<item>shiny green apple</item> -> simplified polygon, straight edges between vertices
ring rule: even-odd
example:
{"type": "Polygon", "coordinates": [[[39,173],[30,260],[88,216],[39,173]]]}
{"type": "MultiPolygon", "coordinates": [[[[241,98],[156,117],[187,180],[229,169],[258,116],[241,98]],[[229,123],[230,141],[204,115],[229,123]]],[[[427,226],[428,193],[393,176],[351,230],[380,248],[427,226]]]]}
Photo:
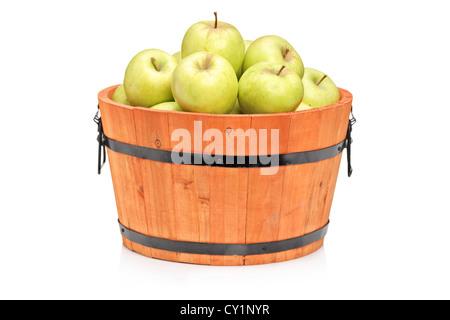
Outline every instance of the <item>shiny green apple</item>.
{"type": "MultiPolygon", "coordinates": [[[[251,40],[244,40],[245,46],[245,51],[246,53],[249,46],[252,42],[251,40]]],[[[243,71],[243,62],[237,73],[238,80],[242,75],[243,71]]],[[[244,58],[245,60],[245,57],[244,58]]]]}
{"type": "Polygon", "coordinates": [[[318,70],[311,68],[305,68],[305,73],[303,78],[304,92],[303,102],[309,105],[314,108],[330,105],[340,100],[340,94],[339,90],[331,78],[324,73],[318,70]]]}
{"type": "Polygon", "coordinates": [[[208,113],[222,114],[230,112],[235,104],[238,92],[238,82],[235,71],[229,62],[220,55],[209,52],[197,52],[182,59],[173,72],[172,83],[172,90],[175,100],[182,109],[186,111],[208,113]]]}
{"type": "Polygon", "coordinates": [[[299,105],[295,111],[299,111],[313,109],[310,105],[307,104],[302,101],[299,105]]]}
{"type": "Polygon", "coordinates": [[[302,80],[297,73],[280,64],[272,62],[262,62],[254,65],[246,70],[239,81],[239,102],[242,113],[250,113],[254,114],[263,113],[277,113],[294,111],[299,105],[302,100],[303,94],[303,87],[302,80]]]}
{"type": "Polygon", "coordinates": [[[202,21],[195,24],[190,27],[185,34],[182,42],[181,53],[181,58],[183,59],[193,53],[203,51],[211,52],[221,56],[230,62],[236,74],[241,66],[244,59],[245,51],[245,43],[240,33],[233,25],[223,22],[218,21],[216,16],[216,21],[202,21]]]}
{"type": "Polygon", "coordinates": [[[175,57],[159,49],[148,49],[140,52],[134,56],[127,66],[123,83],[126,95],[131,104],[135,106],[148,107],[167,101],[173,101],[173,96],[171,90],[171,79],[173,71],[178,64],[175,57]]]}
{"type": "Polygon", "coordinates": [[[289,69],[297,73],[302,79],[304,72],[304,66],[301,57],[290,43],[283,38],[275,35],[267,35],[259,38],[253,41],[248,48],[245,57],[243,65],[243,73],[252,66],[260,62],[272,62],[284,65],[289,69]]]}
{"type": "Polygon", "coordinates": [[[241,113],[240,110],[239,100],[237,98],[235,104],[232,109],[229,113],[230,114],[239,114],[241,113]]]}
{"type": "Polygon", "coordinates": [[[178,63],[181,59],[181,51],[179,51],[171,55],[174,56],[176,59],[178,63]]]}
{"type": "Polygon", "coordinates": [[[175,101],[171,101],[167,102],[164,102],[151,107],[151,109],[163,110],[178,111],[183,111],[175,101]]]}
{"type": "Polygon", "coordinates": [[[113,101],[127,105],[131,105],[127,98],[124,88],[123,84],[119,85],[113,94],[112,99],[113,101]]]}
{"type": "Polygon", "coordinates": [[[244,40],[245,48],[245,50],[246,52],[249,46],[253,41],[251,40],[244,40]]]}

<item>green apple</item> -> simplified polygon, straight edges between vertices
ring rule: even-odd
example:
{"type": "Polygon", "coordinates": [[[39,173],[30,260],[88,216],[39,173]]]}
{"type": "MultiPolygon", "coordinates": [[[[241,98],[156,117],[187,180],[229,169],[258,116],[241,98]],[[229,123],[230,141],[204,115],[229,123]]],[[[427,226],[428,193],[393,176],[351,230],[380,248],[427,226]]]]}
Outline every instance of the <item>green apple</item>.
{"type": "Polygon", "coordinates": [[[253,41],[254,40],[244,40],[245,47],[245,51],[247,51],[248,48],[253,41]]]}
{"type": "MultiPolygon", "coordinates": [[[[252,42],[251,40],[244,40],[245,47],[245,51],[246,53],[249,46],[252,42]]],[[[238,79],[242,76],[243,70],[243,64],[241,64],[241,66],[238,71],[237,74],[238,79]]],[[[244,58],[245,60],[245,57],[244,58]]]]}
{"type": "Polygon", "coordinates": [[[172,90],[175,100],[182,109],[186,111],[208,113],[224,114],[230,112],[235,104],[238,92],[238,81],[234,70],[230,63],[220,55],[209,52],[198,52],[185,57],[174,70],[172,80],[172,90]]]}
{"type": "Polygon", "coordinates": [[[281,37],[274,35],[267,35],[259,38],[252,42],[248,48],[245,57],[243,65],[243,73],[252,66],[260,62],[274,62],[285,66],[289,69],[295,72],[302,78],[304,73],[304,66],[301,57],[288,41],[281,37]]]}
{"type": "Polygon", "coordinates": [[[179,51],[175,53],[171,56],[174,56],[176,59],[178,63],[181,59],[181,51],[179,51]]]}
{"type": "Polygon", "coordinates": [[[217,15],[215,11],[216,21],[202,21],[195,24],[190,27],[185,34],[182,42],[181,53],[181,58],[183,59],[193,53],[201,51],[205,51],[218,54],[230,62],[236,74],[241,66],[244,59],[245,51],[245,43],[240,33],[233,25],[223,22],[217,21],[217,15]]]}
{"type": "Polygon", "coordinates": [[[314,108],[310,107],[312,106],[305,103],[302,101],[299,105],[295,111],[299,111],[312,109],[314,108]]]}
{"type": "Polygon", "coordinates": [[[325,106],[332,104],[340,100],[340,94],[339,90],[333,81],[324,73],[315,69],[311,68],[305,68],[305,73],[303,78],[304,92],[303,102],[309,105],[314,108],[325,106]]]}
{"type": "Polygon", "coordinates": [[[124,88],[123,84],[122,84],[118,86],[113,95],[112,98],[113,101],[127,105],[131,105],[127,98],[124,88]]]}
{"type": "Polygon", "coordinates": [[[232,109],[229,113],[230,114],[239,114],[241,113],[240,110],[239,100],[237,98],[235,104],[232,109]]]}
{"type": "Polygon", "coordinates": [[[249,46],[253,41],[251,40],[244,40],[245,48],[245,50],[246,52],[249,46]]]}
{"type": "Polygon", "coordinates": [[[272,62],[261,62],[252,66],[246,70],[239,81],[239,102],[242,113],[277,113],[294,111],[299,105],[302,100],[303,94],[303,87],[302,80],[297,73],[289,69],[284,65],[272,62]]]}
{"type": "Polygon", "coordinates": [[[148,49],[140,52],[134,56],[127,66],[123,83],[126,95],[131,104],[135,106],[148,107],[167,101],[173,101],[173,96],[171,90],[171,79],[173,71],[178,64],[175,57],[163,51],[156,49],[148,49]]]}
{"type": "Polygon", "coordinates": [[[165,110],[176,111],[183,111],[175,101],[172,101],[168,102],[164,102],[151,107],[151,109],[165,110]]]}

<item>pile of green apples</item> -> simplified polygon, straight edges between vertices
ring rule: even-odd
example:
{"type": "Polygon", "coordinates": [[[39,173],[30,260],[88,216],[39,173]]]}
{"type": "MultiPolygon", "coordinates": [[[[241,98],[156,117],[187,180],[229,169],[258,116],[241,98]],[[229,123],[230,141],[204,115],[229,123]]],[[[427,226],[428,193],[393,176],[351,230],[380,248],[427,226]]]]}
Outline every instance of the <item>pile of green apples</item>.
{"type": "Polygon", "coordinates": [[[216,12],[214,21],[201,21],[191,26],[184,35],[180,51],[172,55],[158,49],[147,49],[136,54],[129,63],[126,69],[123,83],[114,92],[112,99],[117,102],[129,105],[165,110],[219,114],[252,114],[275,113],[297,111],[327,106],[340,100],[340,91],[328,75],[313,68],[305,68],[299,54],[289,42],[281,37],[273,35],[263,36],[253,41],[244,40],[238,29],[228,23],[218,21],[216,12]]]}

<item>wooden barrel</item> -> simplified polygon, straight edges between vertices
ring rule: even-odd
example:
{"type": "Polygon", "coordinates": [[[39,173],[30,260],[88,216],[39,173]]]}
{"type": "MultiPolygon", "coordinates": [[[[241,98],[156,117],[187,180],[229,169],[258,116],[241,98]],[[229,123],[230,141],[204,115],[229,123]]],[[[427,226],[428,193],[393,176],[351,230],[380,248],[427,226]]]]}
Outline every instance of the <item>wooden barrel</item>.
{"type": "Polygon", "coordinates": [[[130,146],[139,146],[154,153],[170,154],[180,143],[181,139],[174,139],[173,134],[178,129],[191,133],[190,150],[187,142],[182,152],[196,154],[211,147],[212,140],[204,139],[206,132],[223,133],[224,139],[237,132],[247,133],[245,147],[237,143],[230,149],[227,145],[223,153],[214,149],[215,154],[224,155],[233,152],[237,156],[274,155],[270,146],[275,136],[278,141],[278,155],[305,154],[309,151],[322,150],[338,146],[340,151],[345,143],[352,102],[352,94],[340,88],[341,100],[330,106],[298,112],[258,115],[218,115],[158,110],[122,105],[111,100],[117,85],[102,90],[98,96],[104,135],[110,141],[121,143],[126,147],[118,152],[108,144],[108,156],[123,242],[128,249],[149,257],[179,262],[212,265],[246,265],[270,263],[302,257],[319,249],[323,243],[323,232],[327,226],[340,164],[342,152],[329,156],[325,160],[293,164],[288,161],[277,167],[265,168],[274,170],[274,174],[264,173],[259,166],[228,166],[196,164],[177,164],[162,160],[151,160],[123,150],[130,146]],[[259,147],[255,149],[256,139],[261,138],[266,128],[267,148],[259,147]],[[292,241],[299,239],[302,245],[292,247],[292,241]],[[278,135],[270,135],[272,129],[277,129],[278,135]]]}

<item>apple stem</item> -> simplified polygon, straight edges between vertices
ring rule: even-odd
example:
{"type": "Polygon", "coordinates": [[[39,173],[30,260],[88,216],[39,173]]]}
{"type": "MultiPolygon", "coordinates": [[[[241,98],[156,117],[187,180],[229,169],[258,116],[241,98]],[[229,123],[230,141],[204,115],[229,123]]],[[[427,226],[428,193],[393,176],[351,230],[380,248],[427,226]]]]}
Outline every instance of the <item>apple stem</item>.
{"type": "Polygon", "coordinates": [[[289,52],[289,48],[287,46],[285,50],[283,53],[283,58],[285,58],[289,52]]]}
{"type": "Polygon", "coordinates": [[[278,77],[280,75],[283,70],[286,66],[284,64],[279,71],[277,75],[278,77]]]}
{"type": "Polygon", "coordinates": [[[217,12],[214,12],[215,18],[215,29],[217,29],[218,21],[217,16],[217,12]]]}
{"type": "Polygon", "coordinates": [[[327,76],[325,73],[322,78],[321,78],[317,84],[318,87],[324,79],[328,77],[327,76]]]}
{"type": "Polygon", "coordinates": [[[156,64],[156,60],[153,56],[151,59],[151,61],[156,71],[160,71],[159,70],[156,64]]]}

